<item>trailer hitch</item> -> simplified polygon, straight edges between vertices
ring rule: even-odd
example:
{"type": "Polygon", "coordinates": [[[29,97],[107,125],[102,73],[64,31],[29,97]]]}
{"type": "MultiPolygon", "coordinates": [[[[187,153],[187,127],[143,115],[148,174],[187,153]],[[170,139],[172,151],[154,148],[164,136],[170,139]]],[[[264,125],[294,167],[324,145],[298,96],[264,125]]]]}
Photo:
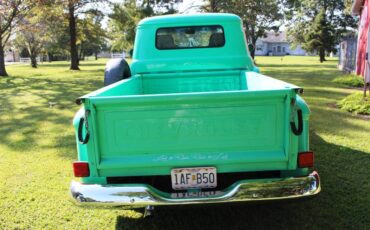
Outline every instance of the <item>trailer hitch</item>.
{"type": "Polygon", "coordinates": [[[146,218],[153,217],[154,211],[154,206],[149,205],[147,206],[146,206],[144,211],[143,218],[146,218]]]}

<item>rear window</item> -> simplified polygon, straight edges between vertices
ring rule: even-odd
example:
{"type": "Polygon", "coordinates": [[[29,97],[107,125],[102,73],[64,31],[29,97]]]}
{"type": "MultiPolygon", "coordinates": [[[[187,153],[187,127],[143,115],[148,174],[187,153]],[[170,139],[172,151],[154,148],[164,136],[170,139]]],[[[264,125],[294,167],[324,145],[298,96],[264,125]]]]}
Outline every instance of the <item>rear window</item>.
{"type": "Polygon", "coordinates": [[[181,27],[161,28],[157,30],[156,35],[156,45],[157,49],[163,50],[168,49],[177,49],[198,48],[219,47],[223,47],[225,44],[224,29],[220,26],[216,25],[214,26],[201,26],[181,27]]]}

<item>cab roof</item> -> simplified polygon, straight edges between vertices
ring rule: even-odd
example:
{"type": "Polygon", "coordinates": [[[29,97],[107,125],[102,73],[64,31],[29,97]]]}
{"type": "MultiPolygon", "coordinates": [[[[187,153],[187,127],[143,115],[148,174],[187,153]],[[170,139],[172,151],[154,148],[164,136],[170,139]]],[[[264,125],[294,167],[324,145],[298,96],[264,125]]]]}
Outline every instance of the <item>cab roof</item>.
{"type": "Polygon", "coordinates": [[[141,20],[138,26],[153,25],[158,25],[165,24],[167,25],[172,24],[176,25],[180,23],[182,24],[186,23],[190,25],[193,23],[197,24],[201,23],[205,23],[207,24],[211,23],[213,24],[217,23],[234,22],[240,22],[241,20],[237,15],[224,13],[200,13],[198,14],[178,14],[159,16],[152,17],[141,20]]]}

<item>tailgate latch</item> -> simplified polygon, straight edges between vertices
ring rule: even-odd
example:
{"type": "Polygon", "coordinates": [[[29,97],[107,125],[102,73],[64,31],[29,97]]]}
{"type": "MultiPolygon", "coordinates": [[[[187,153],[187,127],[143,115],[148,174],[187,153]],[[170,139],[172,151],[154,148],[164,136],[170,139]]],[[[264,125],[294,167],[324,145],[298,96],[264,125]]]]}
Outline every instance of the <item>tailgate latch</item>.
{"type": "Polygon", "coordinates": [[[293,133],[298,136],[302,134],[303,130],[303,118],[302,111],[301,109],[297,109],[298,124],[298,128],[297,128],[295,123],[294,120],[294,115],[292,121],[290,123],[291,128],[293,133]]]}
{"type": "Polygon", "coordinates": [[[81,144],[85,144],[88,143],[90,135],[88,127],[88,116],[90,112],[91,111],[87,109],[86,111],[85,109],[85,114],[84,116],[80,118],[80,120],[78,128],[78,137],[79,141],[81,144]],[[83,127],[85,123],[85,132],[86,134],[84,139],[83,137],[83,127]]]}

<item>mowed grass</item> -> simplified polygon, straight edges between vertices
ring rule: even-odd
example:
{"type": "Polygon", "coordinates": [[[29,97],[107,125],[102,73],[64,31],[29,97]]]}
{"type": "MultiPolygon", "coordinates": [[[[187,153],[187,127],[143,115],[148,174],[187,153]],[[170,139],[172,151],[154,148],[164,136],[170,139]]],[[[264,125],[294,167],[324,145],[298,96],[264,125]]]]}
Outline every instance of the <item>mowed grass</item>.
{"type": "Polygon", "coordinates": [[[366,229],[370,227],[370,118],[355,116],[334,107],[337,101],[356,91],[331,81],[341,74],[336,68],[336,60],[332,59],[321,65],[316,57],[257,57],[256,61],[263,73],[303,87],[305,91],[303,96],[310,106],[312,113],[310,127],[311,148],[316,152],[316,168],[321,174],[323,192],[316,198],[298,202],[258,203],[250,204],[174,207],[157,207],[155,217],[148,219],[142,219],[142,210],[104,209],[93,209],[77,207],[68,201],[69,182],[73,179],[71,164],[76,158],[75,138],[71,123],[74,114],[79,108],[74,102],[75,98],[102,87],[105,60],[82,62],[81,71],[69,71],[67,62],[44,63],[36,70],[24,65],[9,66],[8,71],[11,76],[6,78],[0,78],[0,229],[262,229],[366,229]]]}

